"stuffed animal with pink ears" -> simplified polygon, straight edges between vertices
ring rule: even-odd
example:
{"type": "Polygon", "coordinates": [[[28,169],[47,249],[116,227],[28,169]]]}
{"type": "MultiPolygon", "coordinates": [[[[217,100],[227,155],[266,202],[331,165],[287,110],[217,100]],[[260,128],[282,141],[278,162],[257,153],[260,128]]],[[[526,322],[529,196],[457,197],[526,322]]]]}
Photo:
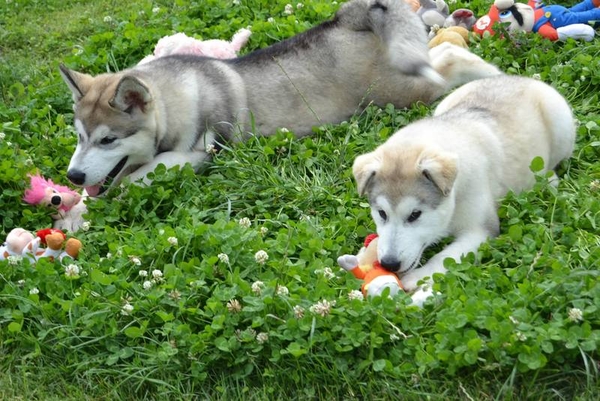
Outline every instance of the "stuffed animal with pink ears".
{"type": "Polygon", "coordinates": [[[175,54],[185,54],[216,58],[221,59],[229,59],[236,58],[239,51],[247,42],[252,32],[248,29],[242,28],[233,36],[231,41],[221,40],[217,39],[202,41],[188,36],[183,33],[179,33],[161,38],[156,45],[153,54],[145,57],[137,65],[143,64],[157,58],[175,54]]]}
{"type": "Polygon", "coordinates": [[[51,217],[58,221],[65,219],[74,207],[78,205],[82,200],[82,196],[77,192],[68,187],[56,184],[52,180],[46,179],[39,175],[30,175],[30,188],[26,189],[24,195],[23,200],[27,203],[35,205],[39,205],[56,209],[58,214],[51,217]]]}

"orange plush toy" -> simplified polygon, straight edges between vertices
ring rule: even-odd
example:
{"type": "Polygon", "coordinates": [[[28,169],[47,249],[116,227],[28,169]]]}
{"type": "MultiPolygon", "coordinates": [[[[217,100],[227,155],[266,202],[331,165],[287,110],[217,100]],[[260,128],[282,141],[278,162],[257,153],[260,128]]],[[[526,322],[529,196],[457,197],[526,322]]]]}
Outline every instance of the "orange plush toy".
{"type": "Polygon", "coordinates": [[[371,234],[365,239],[364,246],[357,255],[342,255],[337,260],[340,267],[350,272],[359,279],[363,280],[363,284],[361,288],[362,292],[365,297],[380,296],[386,288],[390,288],[390,295],[396,295],[403,287],[397,275],[383,268],[380,264],[377,257],[377,234],[371,234]]]}

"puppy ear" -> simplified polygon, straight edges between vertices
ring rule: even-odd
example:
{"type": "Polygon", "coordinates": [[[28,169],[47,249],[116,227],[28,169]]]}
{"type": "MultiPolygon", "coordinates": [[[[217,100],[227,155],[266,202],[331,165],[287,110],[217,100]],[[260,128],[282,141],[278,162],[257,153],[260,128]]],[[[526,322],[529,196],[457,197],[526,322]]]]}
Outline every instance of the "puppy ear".
{"type": "Polygon", "coordinates": [[[76,103],[78,101],[86,94],[90,87],[93,80],[93,77],[87,74],[80,73],[69,69],[64,64],[60,64],[59,69],[61,76],[73,94],[73,99],[76,103]]]}
{"type": "Polygon", "coordinates": [[[417,163],[419,171],[440,190],[444,196],[448,196],[452,189],[458,172],[458,158],[455,154],[447,152],[431,151],[425,151],[420,156],[417,163]]]}
{"type": "Polygon", "coordinates": [[[132,76],[124,76],[118,84],[113,97],[109,102],[109,105],[114,108],[127,113],[132,113],[133,110],[138,109],[143,112],[145,112],[149,103],[152,101],[152,96],[147,86],[137,78],[132,76]]]}
{"type": "Polygon", "coordinates": [[[369,153],[358,156],[355,160],[353,166],[353,174],[355,178],[359,195],[362,196],[366,193],[368,189],[373,182],[377,173],[380,169],[381,163],[374,150],[374,152],[369,153]]]}

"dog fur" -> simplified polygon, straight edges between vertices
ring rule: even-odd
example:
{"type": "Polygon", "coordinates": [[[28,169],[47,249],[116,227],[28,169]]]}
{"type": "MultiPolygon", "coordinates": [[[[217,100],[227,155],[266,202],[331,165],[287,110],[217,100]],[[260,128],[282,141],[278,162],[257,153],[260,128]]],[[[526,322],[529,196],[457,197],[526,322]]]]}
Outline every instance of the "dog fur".
{"type": "MultiPolygon", "coordinates": [[[[554,89],[545,83],[530,78],[502,75],[468,83],[454,91],[439,104],[433,115],[404,127],[373,151],[355,158],[353,170],[359,193],[368,197],[379,237],[378,250],[381,265],[398,274],[406,290],[416,290],[421,280],[446,271],[443,262],[448,257],[460,262],[461,256],[477,251],[480,244],[499,233],[497,202],[510,190],[518,192],[531,188],[536,179],[529,167],[535,156],[543,158],[546,170],[554,169],[561,161],[571,156],[575,139],[575,124],[568,102],[554,89]],[[454,237],[453,241],[419,268],[423,250],[448,236],[454,237]]],[[[415,303],[421,304],[432,292],[425,287],[412,296],[415,303]]]]}

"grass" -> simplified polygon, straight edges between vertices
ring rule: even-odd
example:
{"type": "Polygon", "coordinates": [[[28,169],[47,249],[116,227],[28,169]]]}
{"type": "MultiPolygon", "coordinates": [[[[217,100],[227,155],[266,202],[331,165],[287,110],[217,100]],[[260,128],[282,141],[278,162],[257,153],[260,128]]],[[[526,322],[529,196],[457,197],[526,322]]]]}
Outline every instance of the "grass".
{"type": "MultiPolygon", "coordinates": [[[[361,284],[336,267],[337,255],[356,252],[365,236],[374,230],[366,203],[357,196],[350,170],[354,157],[376,147],[397,129],[429,113],[431,107],[418,104],[406,110],[371,107],[346,122],[317,129],[313,136],[299,140],[284,131],[271,138],[256,138],[221,152],[200,176],[187,169],[157,169],[152,187],[127,186],[89,205],[90,229],[76,234],[84,243],[79,277],[68,279],[60,262],[39,261],[36,265],[0,263],[0,400],[213,399],[217,400],[308,399],[521,399],[590,400],[599,398],[600,288],[598,269],[600,262],[600,139],[598,90],[600,86],[600,46],[597,41],[552,43],[534,35],[488,38],[473,42],[470,49],[509,73],[537,77],[557,88],[570,102],[579,123],[575,155],[561,167],[559,188],[550,187],[542,178],[530,192],[509,195],[500,203],[501,235],[482,246],[477,257],[469,256],[435,281],[442,296],[416,309],[405,294],[366,302],[347,298],[361,284]],[[310,310],[325,300],[333,305],[325,317],[310,310]],[[270,258],[262,265],[254,255],[264,249],[270,258]],[[582,320],[573,319],[572,309],[582,311],[582,320]]],[[[325,1],[307,1],[291,15],[284,15],[285,1],[249,0],[237,5],[225,0],[194,1],[10,1],[0,4],[0,152],[0,230],[3,236],[18,225],[32,231],[52,225],[51,213],[22,203],[28,173],[38,170],[47,177],[66,185],[65,171],[76,142],[70,96],[58,73],[58,63],[91,73],[126,68],[149,53],[159,37],[180,31],[203,38],[229,38],[239,28],[252,24],[253,35],[244,51],[251,51],[290,36],[330,17],[337,6],[325,1]]],[[[468,6],[481,16],[489,5],[480,1],[451,5],[451,9],[468,6]]]]}

